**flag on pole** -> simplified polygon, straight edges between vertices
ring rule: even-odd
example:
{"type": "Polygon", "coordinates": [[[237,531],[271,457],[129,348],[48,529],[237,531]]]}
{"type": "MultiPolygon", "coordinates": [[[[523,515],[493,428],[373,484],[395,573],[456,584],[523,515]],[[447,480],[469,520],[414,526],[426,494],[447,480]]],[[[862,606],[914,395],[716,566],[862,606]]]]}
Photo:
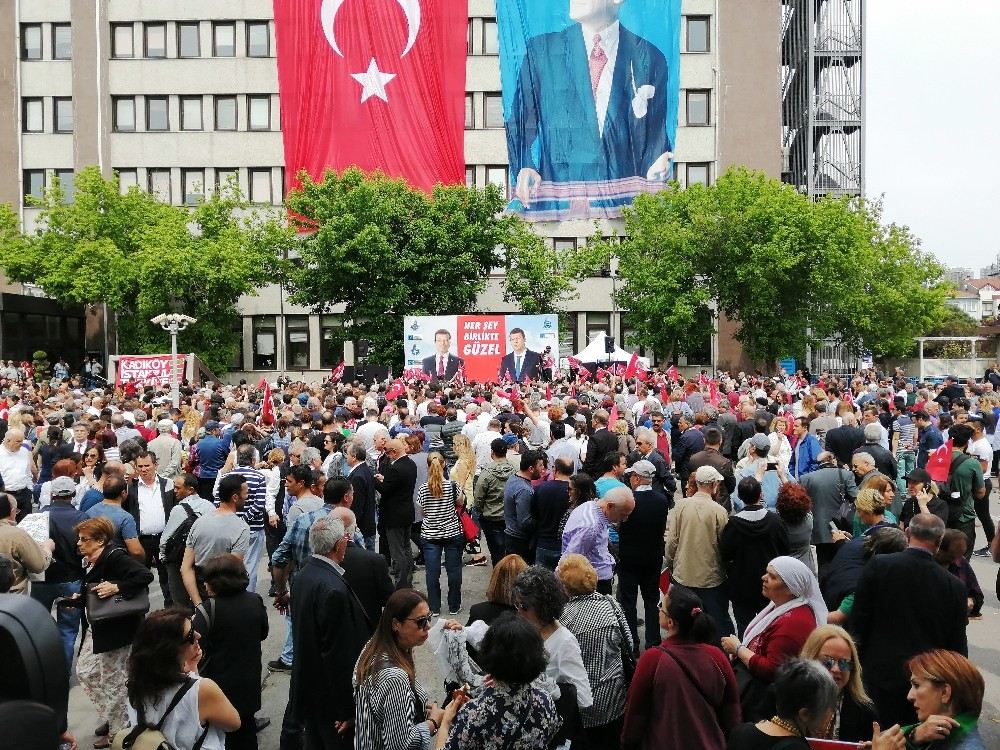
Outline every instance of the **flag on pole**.
{"type": "Polygon", "coordinates": [[[933,481],[938,482],[942,482],[947,481],[952,461],[953,441],[950,439],[932,452],[927,461],[926,468],[933,481]]]}
{"type": "Polygon", "coordinates": [[[676,365],[671,365],[667,372],[667,376],[671,382],[676,383],[679,379],[678,371],[676,365]]]}
{"type": "Polygon", "coordinates": [[[331,380],[334,382],[338,382],[343,376],[345,369],[345,361],[342,360],[337,366],[333,368],[331,375],[331,380]]]}
{"type": "Polygon", "coordinates": [[[454,384],[461,388],[465,386],[466,379],[464,363],[463,361],[458,367],[455,375],[453,379],[454,384]]]}
{"type": "Polygon", "coordinates": [[[386,401],[392,401],[404,395],[406,391],[405,386],[402,381],[397,379],[392,384],[386,392],[386,401]]]}
{"type": "Polygon", "coordinates": [[[626,368],[625,367],[624,376],[626,378],[631,378],[635,377],[639,368],[639,359],[637,353],[633,353],[626,368]]]}
{"type": "Polygon", "coordinates": [[[275,421],[273,397],[271,388],[266,378],[261,378],[258,388],[263,389],[262,406],[260,416],[262,425],[272,425],[275,421]]]}
{"type": "Polygon", "coordinates": [[[503,383],[511,383],[512,379],[511,373],[509,367],[504,371],[503,378],[503,383]]]}

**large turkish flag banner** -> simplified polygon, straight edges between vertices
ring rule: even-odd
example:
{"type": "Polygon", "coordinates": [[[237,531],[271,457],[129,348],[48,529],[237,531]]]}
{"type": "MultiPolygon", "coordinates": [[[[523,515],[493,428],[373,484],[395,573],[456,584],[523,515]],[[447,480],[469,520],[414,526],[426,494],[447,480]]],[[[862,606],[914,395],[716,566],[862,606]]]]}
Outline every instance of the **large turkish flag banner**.
{"type": "Polygon", "coordinates": [[[273,0],[287,185],[298,186],[297,173],[303,169],[317,180],[328,167],[339,171],[352,166],[406,179],[412,186],[429,191],[436,183],[464,184],[464,108],[468,15],[467,0],[273,0]]]}

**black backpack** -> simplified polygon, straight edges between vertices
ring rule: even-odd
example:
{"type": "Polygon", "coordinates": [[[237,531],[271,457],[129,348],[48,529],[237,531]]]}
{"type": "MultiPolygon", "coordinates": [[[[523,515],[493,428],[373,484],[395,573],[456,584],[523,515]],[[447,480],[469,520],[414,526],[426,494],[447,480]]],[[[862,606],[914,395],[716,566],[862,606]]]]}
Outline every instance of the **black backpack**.
{"type": "Polygon", "coordinates": [[[952,459],[947,479],[939,484],[939,492],[938,496],[944,498],[950,507],[956,507],[961,505],[962,500],[958,492],[957,488],[953,487],[953,479],[956,471],[966,460],[970,460],[972,457],[964,453],[952,459]]]}
{"type": "Polygon", "coordinates": [[[200,517],[186,501],[179,504],[184,508],[187,516],[165,543],[163,559],[164,563],[179,565],[183,559],[187,538],[194,523],[200,517]]]}

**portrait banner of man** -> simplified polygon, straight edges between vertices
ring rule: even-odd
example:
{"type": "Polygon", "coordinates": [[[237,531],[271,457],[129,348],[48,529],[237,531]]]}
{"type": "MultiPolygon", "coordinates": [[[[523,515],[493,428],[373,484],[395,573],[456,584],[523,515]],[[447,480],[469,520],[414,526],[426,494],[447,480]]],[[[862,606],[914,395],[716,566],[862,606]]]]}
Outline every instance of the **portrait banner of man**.
{"type": "Polygon", "coordinates": [[[537,221],[618,217],[637,195],[662,191],[672,177],[679,94],[680,0],[496,0],[504,110],[510,168],[510,210],[537,221]]]}

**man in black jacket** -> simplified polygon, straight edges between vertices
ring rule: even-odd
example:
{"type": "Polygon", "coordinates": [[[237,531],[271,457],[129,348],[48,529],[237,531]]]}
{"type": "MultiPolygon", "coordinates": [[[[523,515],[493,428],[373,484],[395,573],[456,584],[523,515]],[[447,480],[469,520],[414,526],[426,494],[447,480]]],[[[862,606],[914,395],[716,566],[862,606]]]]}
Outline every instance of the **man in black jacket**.
{"type": "Polygon", "coordinates": [[[637,616],[637,598],[640,591],[643,599],[645,623],[645,642],[648,649],[660,644],[660,634],[657,626],[659,594],[658,585],[663,564],[664,546],[664,535],[670,503],[665,495],[653,487],[653,480],[656,470],[653,463],[645,459],[637,461],[623,473],[632,490],[636,506],[628,518],[619,525],[618,598],[632,633],[633,642],[638,653],[637,616]]]}
{"type": "Polygon", "coordinates": [[[626,462],[629,467],[633,466],[637,461],[646,460],[654,466],[655,471],[652,481],[652,488],[666,497],[671,507],[673,506],[673,497],[676,490],[676,480],[671,472],[666,459],[656,447],[656,434],[651,428],[640,428],[635,431],[636,450],[629,454],[626,462]]]}
{"type": "Polygon", "coordinates": [[[374,476],[367,462],[367,453],[361,441],[351,441],[347,446],[344,453],[349,470],[348,478],[353,486],[353,502],[351,507],[358,520],[358,526],[364,538],[365,548],[369,550],[375,550],[376,534],[376,493],[374,476]]]}
{"type": "Polygon", "coordinates": [[[343,506],[336,506],[330,512],[330,516],[339,519],[344,524],[345,534],[349,541],[341,566],[345,569],[344,579],[357,597],[367,617],[367,624],[374,628],[378,622],[383,608],[394,589],[385,557],[378,553],[357,545],[353,540],[357,530],[356,517],[350,508],[343,506]]]}
{"type": "Polygon", "coordinates": [[[602,473],[601,466],[608,453],[615,452],[619,449],[618,437],[608,429],[609,413],[603,409],[599,409],[592,414],[594,430],[588,441],[587,450],[583,466],[583,470],[593,478],[598,478],[602,473]]]}
{"type": "Polygon", "coordinates": [[[160,561],[159,554],[161,536],[171,511],[176,503],[172,481],[157,475],[157,458],[154,453],[147,451],[140,454],[134,461],[139,476],[128,484],[128,491],[123,507],[135,520],[140,543],[145,553],[145,565],[151,569],[155,567],[159,583],[164,599],[164,607],[169,607],[173,605],[166,566],[160,561]]]}
{"type": "Polygon", "coordinates": [[[842,418],[843,422],[842,426],[829,430],[826,435],[825,449],[833,454],[839,466],[850,466],[852,454],[865,443],[864,431],[857,426],[857,419],[853,412],[845,412],[842,418]]]}
{"type": "Polygon", "coordinates": [[[309,538],[312,553],[293,581],[291,604],[296,657],[293,664],[289,695],[293,716],[303,723],[306,734],[306,747],[310,750],[334,750],[353,747],[353,726],[355,711],[352,671],[360,653],[373,631],[366,623],[365,614],[344,578],[345,571],[342,565],[348,544],[343,521],[329,515],[316,520],[310,529],[309,538]]]}
{"type": "Polygon", "coordinates": [[[967,604],[964,584],[935,562],[934,557],[945,531],[944,523],[935,515],[922,513],[913,517],[906,531],[909,545],[903,552],[876,556],[865,565],[858,584],[851,616],[852,630],[857,636],[867,691],[878,707],[879,717],[884,725],[916,723],[916,712],[906,696],[909,689],[909,674],[905,664],[912,656],[931,649],[948,649],[967,656],[967,604]]]}
{"type": "Polygon", "coordinates": [[[406,453],[405,443],[399,438],[386,442],[386,457],[383,472],[374,476],[376,489],[382,494],[379,504],[381,530],[386,538],[390,560],[395,568],[396,588],[412,588],[413,562],[410,533],[415,517],[413,496],[417,475],[417,466],[406,453]]]}

